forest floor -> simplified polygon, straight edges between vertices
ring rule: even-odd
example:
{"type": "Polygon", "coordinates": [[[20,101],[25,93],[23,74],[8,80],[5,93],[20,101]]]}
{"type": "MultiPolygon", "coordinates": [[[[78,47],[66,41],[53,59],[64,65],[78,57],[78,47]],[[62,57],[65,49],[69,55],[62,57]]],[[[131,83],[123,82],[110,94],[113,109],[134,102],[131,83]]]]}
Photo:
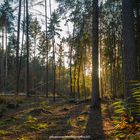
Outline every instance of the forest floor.
{"type": "Polygon", "coordinates": [[[9,97],[9,101],[1,99],[3,103],[1,101],[0,108],[0,140],[46,140],[53,139],[60,140],[58,139],[64,140],[68,139],[73,140],[80,140],[84,139],[97,140],[105,140],[103,139],[111,140],[115,139],[113,136],[114,128],[111,120],[107,110],[107,103],[101,103],[101,107],[99,109],[91,108],[90,101],[77,103],[65,101],[65,100],[58,98],[56,102],[52,101],[42,97],[35,97],[15,99],[9,97]]]}

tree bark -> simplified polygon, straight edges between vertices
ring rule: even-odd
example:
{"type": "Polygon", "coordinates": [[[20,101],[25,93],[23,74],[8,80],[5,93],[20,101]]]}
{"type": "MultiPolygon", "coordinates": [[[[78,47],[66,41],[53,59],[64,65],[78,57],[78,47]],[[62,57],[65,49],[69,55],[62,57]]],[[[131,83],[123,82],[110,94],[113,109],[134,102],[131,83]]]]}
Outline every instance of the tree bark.
{"type": "Polygon", "coordinates": [[[18,21],[17,34],[17,40],[16,53],[16,75],[17,73],[16,78],[16,97],[19,93],[19,51],[20,37],[20,28],[21,14],[21,0],[19,0],[19,8],[18,17],[18,21]]]}
{"type": "Polygon", "coordinates": [[[27,63],[26,61],[27,66],[26,71],[26,92],[28,98],[30,96],[29,91],[29,82],[30,84],[29,79],[29,19],[28,6],[28,0],[26,0],[26,43],[27,57],[27,63]]]}
{"type": "Polygon", "coordinates": [[[134,36],[134,19],[133,8],[133,4],[132,0],[123,0],[122,3],[123,17],[122,15],[123,21],[123,35],[124,51],[123,61],[124,69],[124,75],[125,89],[125,93],[124,95],[126,100],[130,95],[131,84],[130,82],[136,79],[136,50],[134,36]]]}
{"type": "Polygon", "coordinates": [[[92,105],[96,107],[100,106],[99,105],[99,83],[98,68],[98,39],[99,41],[98,32],[98,21],[99,23],[98,18],[98,0],[93,0],[93,8],[92,19],[93,17],[92,22],[92,105]]]}
{"type": "Polygon", "coordinates": [[[47,52],[46,57],[47,60],[46,61],[46,90],[45,88],[46,92],[46,96],[48,99],[48,39],[47,32],[48,34],[47,25],[47,0],[45,0],[45,16],[46,30],[46,44],[47,50],[46,54],[47,52]]]}

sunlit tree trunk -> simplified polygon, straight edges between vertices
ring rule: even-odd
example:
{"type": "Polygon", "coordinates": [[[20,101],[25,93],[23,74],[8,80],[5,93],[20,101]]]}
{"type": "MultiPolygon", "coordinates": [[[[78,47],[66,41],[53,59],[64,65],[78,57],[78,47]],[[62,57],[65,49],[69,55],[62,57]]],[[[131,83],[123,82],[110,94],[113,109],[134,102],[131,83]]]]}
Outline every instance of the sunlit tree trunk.
{"type": "Polygon", "coordinates": [[[80,99],[80,78],[81,68],[80,64],[81,66],[81,60],[79,60],[78,69],[77,82],[77,91],[78,99],[80,99]]]}
{"type": "Polygon", "coordinates": [[[76,59],[74,66],[74,72],[73,76],[74,80],[73,79],[74,84],[73,91],[75,95],[76,93],[76,77],[77,65],[77,61],[76,59]]]}
{"type": "Polygon", "coordinates": [[[1,33],[2,40],[2,44],[1,48],[2,46],[1,55],[2,53],[1,58],[1,91],[5,90],[3,89],[4,87],[4,28],[2,26],[2,35],[1,33]]]}
{"type": "Polygon", "coordinates": [[[6,90],[7,83],[8,69],[8,54],[7,41],[8,37],[7,34],[8,36],[7,26],[7,22],[6,20],[5,31],[5,88],[6,90]]]}
{"type": "Polygon", "coordinates": [[[83,87],[83,92],[84,98],[86,101],[87,97],[86,93],[87,95],[86,91],[86,87],[85,74],[85,62],[82,67],[82,77],[83,85],[82,83],[83,87]]]}

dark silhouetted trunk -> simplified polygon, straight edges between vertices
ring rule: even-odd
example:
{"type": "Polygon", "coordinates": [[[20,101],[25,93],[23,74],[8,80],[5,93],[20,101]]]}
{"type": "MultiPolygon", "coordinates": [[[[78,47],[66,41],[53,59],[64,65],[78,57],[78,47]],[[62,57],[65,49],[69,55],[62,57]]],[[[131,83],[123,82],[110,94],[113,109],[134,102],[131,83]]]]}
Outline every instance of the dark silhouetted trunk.
{"type": "Polygon", "coordinates": [[[124,46],[124,50],[123,54],[124,54],[123,58],[124,72],[125,91],[125,99],[129,97],[130,95],[131,83],[130,83],[131,81],[136,79],[136,52],[135,48],[134,31],[134,20],[133,9],[133,5],[132,0],[123,0],[122,2],[123,18],[123,36],[124,46]]]}
{"type": "Polygon", "coordinates": [[[20,38],[20,28],[21,14],[21,0],[19,0],[19,6],[18,19],[17,35],[17,40],[16,53],[16,75],[17,73],[16,78],[16,97],[19,93],[19,52],[20,38]]]}
{"type": "Polygon", "coordinates": [[[93,0],[93,8],[92,19],[93,17],[92,22],[92,105],[96,107],[99,106],[99,83],[98,68],[98,39],[99,41],[98,32],[98,0],[93,0]]]}
{"type": "Polygon", "coordinates": [[[26,71],[27,69],[26,76],[26,93],[28,97],[30,96],[29,91],[29,82],[30,84],[29,79],[29,19],[28,6],[28,0],[26,0],[26,42],[27,56],[27,63],[26,61],[27,65],[26,68],[27,66],[26,71]]]}
{"type": "Polygon", "coordinates": [[[47,28],[47,0],[45,0],[45,18],[46,32],[46,45],[47,49],[46,56],[46,90],[45,88],[46,94],[47,99],[48,97],[48,42],[47,31],[48,33],[47,28]]]}

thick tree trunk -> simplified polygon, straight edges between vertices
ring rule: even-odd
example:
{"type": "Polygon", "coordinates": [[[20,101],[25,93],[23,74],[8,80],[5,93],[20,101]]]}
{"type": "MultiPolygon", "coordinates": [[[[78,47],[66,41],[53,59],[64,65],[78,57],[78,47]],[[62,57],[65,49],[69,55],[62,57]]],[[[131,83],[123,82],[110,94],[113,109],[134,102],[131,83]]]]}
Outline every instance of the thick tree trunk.
{"type": "Polygon", "coordinates": [[[125,99],[129,97],[130,95],[131,84],[130,82],[136,79],[136,53],[134,35],[134,21],[133,8],[133,4],[132,0],[124,0],[122,1],[123,15],[123,33],[124,49],[123,63],[124,67],[124,74],[125,90],[125,99]]]}
{"type": "Polygon", "coordinates": [[[137,75],[139,81],[140,79],[140,1],[138,0],[136,0],[136,39],[137,53],[137,75]]]}
{"type": "Polygon", "coordinates": [[[98,68],[98,39],[99,41],[98,32],[98,0],[93,0],[93,9],[92,18],[93,16],[92,26],[93,30],[92,28],[92,105],[96,107],[97,106],[99,106],[99,83],[98,68]]]}

